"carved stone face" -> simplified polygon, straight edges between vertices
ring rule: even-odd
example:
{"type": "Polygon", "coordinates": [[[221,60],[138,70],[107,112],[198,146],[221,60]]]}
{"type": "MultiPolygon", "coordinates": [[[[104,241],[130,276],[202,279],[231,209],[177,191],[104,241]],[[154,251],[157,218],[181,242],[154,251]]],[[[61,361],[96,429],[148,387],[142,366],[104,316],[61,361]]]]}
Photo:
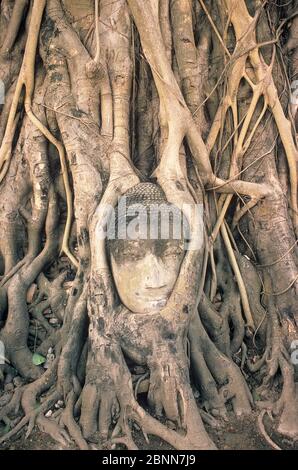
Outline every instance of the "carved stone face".
{"type": "MultiPolygon", "coordinates": [[[[184,256],[184,242],[183,237],[173,236],[173,217],[169,223],[169,231],[165,237],[161,235],[161,222],[164,218],[158,219],[158,237],[150,237],[149,227],[153,220],[152,211],[152,204],[157,204],[159,208],[163,204],[168,204],[164,194],[160,187],[151,183],[141,183],[125,193],[126,207],[131,208],[137,203],[146,208],[148,216],[144,223],[146,236],[142,235],[141,223],[133,240],[129,237],[120,237],[109,242],[111,267],[114,280],[121,302],[133,313],[156,313],[164,307],[172,291],[180,270],[181,263],[184,256]]],[[[120,202],[116,213],[117,227],[121,226],[120,202]]],[[[126,225],[129,208],[126,212],[126,225]]]]}
{"type": "Polygon", "coordinates": [[[111,249],[111,264],[113,276],[118,293],[123,304],[131,311],[135,313],[155,313],[164,307],[171,293],[179,273],[181,263],[184,255],[183,244],[182,240],[118,240],[118,243],[113,245],[111,249]]]}

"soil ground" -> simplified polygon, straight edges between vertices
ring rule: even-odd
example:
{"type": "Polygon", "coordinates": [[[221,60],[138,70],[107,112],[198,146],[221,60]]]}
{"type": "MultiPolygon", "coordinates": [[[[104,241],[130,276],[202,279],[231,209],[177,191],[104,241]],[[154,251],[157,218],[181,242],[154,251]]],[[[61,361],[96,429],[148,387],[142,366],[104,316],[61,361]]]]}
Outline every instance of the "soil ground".
{"type": "MultiPolygon", "coordinates": [[[[252,413],[251,417],[239,420],[231,418],[229,422],[223,424],[222,429],[214,431],[206,426],[207,429],[217,446],[221,450],[270,450],[271,448],[265,440],[258,430],[257,419],[257,413],[252,413]]],[[[0,448],[8,450],[63,450],[62,446],[58,444],[47,435],[35,429],[29,437],[25,440],[25,429],[19,435],[2,446],[0,448]]],[[[149,450],[164,450],[171,449],[169,445],[154,437],[151,437],[149,444],[146,443],[140,433],[135,433],[134,437],[136,443],[140,449],[149,450]]],[[[293,449],[298,450],[298,443],[292,444],[288,441],[272,432],[272,426],[269,419],[265,419],[265,423],[266,429],[271,438],[283,449],[293,449]]]]}

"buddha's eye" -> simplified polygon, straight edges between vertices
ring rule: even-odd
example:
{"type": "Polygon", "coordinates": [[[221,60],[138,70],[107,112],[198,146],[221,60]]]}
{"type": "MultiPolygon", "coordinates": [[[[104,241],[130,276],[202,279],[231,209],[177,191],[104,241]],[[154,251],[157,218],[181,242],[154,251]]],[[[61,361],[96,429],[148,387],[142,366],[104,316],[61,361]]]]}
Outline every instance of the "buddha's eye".
{"type": "Polygon", "coordinates": [[[140,259],[144,257],[144,251],[145,250],[141,249],[139,241],[135,241],[131,240],[129,242],[125,243],[125,245],[119,251],[119,256],[126,259],[131,261],[140,259]]]}
{"type": "Polygon", "coordinates": [[[118,253],[119,257],[121,255],[123,257],[128,258],[132,255],[131,254],[129,250],[125,250],[125,249],[121,251],[119,249],[118,253]]]}
{"type": "Polygon", "coordinates": [[[166,256],[180,256],[183,252],[183,248],[180,246],[168,246],[165,251],[164,254],[166,256]]]}
{"type": "Polygon", "coordinates": [[[144,253],[139,252],[135,252],[132,256],[132,259],[136,261],[144,258],[144,253]]]}
{"type": "Polygon", "coordinates": [[[131,249],[127,248],[123,248],[118,251],[118,255],[122,257],[129,258],[133,256],[133,253],[131,249]]]}
{"type": "Polygon", "coordinates": [[[119,251],[118,247],[115,247],[113,246],[112,250],[111,250],[114,256],[118,256],[119,255],[119,251]]]}

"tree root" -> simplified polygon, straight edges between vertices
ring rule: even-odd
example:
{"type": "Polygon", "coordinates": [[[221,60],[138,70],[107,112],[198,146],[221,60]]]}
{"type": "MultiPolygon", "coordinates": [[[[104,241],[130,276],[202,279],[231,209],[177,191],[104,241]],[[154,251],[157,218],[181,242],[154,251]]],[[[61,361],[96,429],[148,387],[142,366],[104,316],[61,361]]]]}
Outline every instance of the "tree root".
{"type": "Polygon", "coordinates": [[[258,423],[259,429],[262,435],[270,446],[271,447],[276,450],[282,450],[278,445],[273,442],[273,441],[268,435],[265,429],[264,422],[263,424],[263,419],[267,412],[267,410],[262,410],[258,417],[258,423]]]}
{"type": "Polygon", "coordinates": [[[74,391],[71,391],[68,396],[66,402],[66,406],[65,411],[63,411],[61,419],[64,424],[68,430],[69,434],[73,438],[79,449],[88,451],[89,447],[87,443],[82,434],[82,432],[79,426],[75,420],[73,416],[76,399],[76,395],[74,391]]]}
{"type": "MultiPolygon", "coordinates": [[[[25,425],[31,421],[31,423],[34,423],[36,418],[39,413],[41,413],[45,412],[50,408],[56,403],[60,396],[57,392],[53,392],[45,402],[41,404],[39,408],[36,410],[31,411],[30,413],[25,415],[13,429],[0,438],[0,444],[10,439],[23,429],[25,425]]],[[[31,427],[33,428],[32,424],[31,427]]]]}
{"type": "Polygon", "coordinates": [[[16,2],[14,6],[11,18],[9,23],[8,28],[4,42],[1,49],[1,55],[5,55],[10,52],[16,39],[18,33],[22,18],[24,10],[28,4],[28,0],[21,0],[16,2]]]}

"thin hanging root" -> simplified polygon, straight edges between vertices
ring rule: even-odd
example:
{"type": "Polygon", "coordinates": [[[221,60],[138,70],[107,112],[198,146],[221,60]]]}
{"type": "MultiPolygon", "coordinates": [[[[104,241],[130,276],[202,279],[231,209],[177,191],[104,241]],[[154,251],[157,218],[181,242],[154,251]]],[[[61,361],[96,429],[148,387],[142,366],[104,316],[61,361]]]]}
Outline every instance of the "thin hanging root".
{"type": "Polygon", "coordinates": [[[71,190],[68,175],[64,147],[37,118],[32,111],[32,99],[34,88],[35,59],[40,27],[44,10],[46,4],[46,0],[34,0],[25,51],[23,60],[16,87],[12,102],[4,135],[0,150],[0,184],[4,177],[8,168],[11,157],[11,148],[18,117],[17,110],[19,100],[23,86],[25,86],[25,110],[30,120],[57,149],[59,154],[66,195],[67,207],[67,218],[62,245],[62,250],[69,258],[74,265],[78,268],[78,262],[69,249],[68,242],[71,228],[71,224],[73,212],[71,190]]]}
{"type": "Polygon", "coordinates": [[[268,360],[269,348],[267,347],[262,357],[259,359],[254,363],[253,363],[249,360],[247,360],[246,364],[250,372],[254,373],[258,371],[268,360]]]}
{"type": "Polygon", "coordinates": [[[99,0],[94,0],[95,4],[95,20],[94,18],[95,25],[96,45],[96,54],[94,58],[94,62],[98,64],[99,64],[100,54],[100,42],[99,23],[99,0]]]}
{"type": "Polygon", "coordinates": [[[138,393],[144,393],[145,390],[148,391],[149,387],[149,380],[147,380],[149,378],[149,374],[150,373],[146,372],[144,374],[139,377],[135,386],[134,394],[136,401],[137,399],[138,393]],[[141,391],[139,391],[140,385],[146,380],[146,382],[147,383],[143,384],[141,391]]]}
{"type": "Polygon", "coordinates": [[[209,249],[210,261],[211,268],[212,274],[210,290],[210,295],[209,297],[212,303],[217,291],[217,284],[218,286],[217,280],[216,263],[215,265],[214,252],[213,245],[210,245],[209,249]]]}
{"type": "Polygon", "coordinates": [[[220,43],[228,57],[232,56],[231,55],[224,42],[214,22],[213,21],[209,12],[205,5],[204,1],[203,0],[199,0],[199,2],[207,17],[218,39],[220,43]]]}
{"type": "Polygon", "coordinates": [[[278,450],[282,450],[278,445],[274,443],[272,439],[270,438],[265,429],[265,427],[263,423],[263,419],[268,410],[264,409],[263,409],[258,417],[258,424],[260,431],[262,435],[265,439],[266,441],[273,449],[278,450]]]}
{"type": "Polygon", "coordinates": [[[11,137],[18,106],[19,100],[23,86],[26,86],[26,93],[31,99],[32,97],[34,86],[34,77],[35,59],[38,40],[41,22],[46,2],[46,0],[34,0],[26,45],[22,64],[18,78],[9,114],[5,132],[0,150],[0,168],[2,168],[6,160],[10,159],[11,151],[9,153],[11,137]]]}
{"type": "Polygon", "coordinates": [[[235,212],[232,223],[232,230],[234,230],[238,224],[241,218],[255,206],[258,202],[258,200],[253,198],[250,201],[245,204],[242,208],[235,212]]]}
{"type": "Polygon", "coordinates": [[[212,244],[214,243],[217,237],[219,231],[221,227],[224,220],[225,215],[230,203],[231,199],[232,199],[232,195],[228,195],[225,199],[224,203],[221,209],[221,211],[216,222],[212,232],[209,239],[212,244]]]}
{"type": "MultiPolygon", "coordinates": [[[[264,94],[265,82],[271,72],[271,67],[269,67],[264,76],[257,85],[251,84],[253,91],[253,96],[249,107],[243,122],[239,137],[235,133],[239,126],[238,121],[236,101],[239,84],[239,80],[234,79],[235,74],[231,73],[228,86],[228,93],[218,111],[217,116],[221,113],[221,120],[214,118],[214,123],[208,137],[209,140],[208,145],[209,152],[213,147],[219,131],[221,127],[220,125],[225,117],[230,105],[233,111],[235,148],[232,157],[230,172],[230,179],[237,177],[245,170],[242,170],[236,174],[235,173],[237,166],[241,166],[238,161],[244,154],[248,148],[255,133],[268,107],[266,96],[264,98],[264,106],[254,126],[245,142],[245,139],[253,116],[260,97],[264,94]]],[[[212,243],[214,242],[222,224],[233,195],[228,195],[225,199],[224,203],[221,208],[221,211],[210,237],[212,243]]],[[[235,225],[239,222],[240,218],[250,209],[256,205],[260,198],[252,196],[251,201],[235,215],[234,220],[235,225]]],[[[238,71],[239,66],[242,71],[241,78],[247,78],[245,68],[246,58],[241,57],[239,64],[235,63],[233,72],[238,71]]],[[[206,14],[206,10],[204,4],[200,1],[206,14]]],[[[273,53],[272,64],[274,60],[274,55],[273,53]]]]}
{"type": "Polygon", "coordinates": [[[297,239],[290,248],[277,259],[270,263],[264,264],[258,264],[258,267],[261,268],[266,268],[271,267],[277,264],[283,260],[288,254],[292,252],[292,251],[296,246],[298,243],[298,239],[297,239]]]}
{"type": "MultiPolygon", "coordinates": [[[[255,124],[246,141],[245,140],[246,135],[258,102],[263,90],[265,77],[262,82],[255,86],[253,90],[253,96],[249,108],[247,112],[238,139],[235,135],[236,147],[232,156],[230,172],[230,178],[238,177],[243,171],[235,174],[236,169],[239,165],[238,161],[240,157],[242,158],[249,145],[256,130],[267,108],[267,103],[265,102],[262,111],[255,124]]],[[[224,203],[221,208],[220,214],[215,225],[212,233],[210,237],[211,241],[214,242],[221,226],[233,196],[228,194],[225,198],[224,203]]],[[[248,210],[256,205],[259,200],[259,198],[252,197],[251,201],[240,211],[237,214],[236,223],[238,223],[240,219],[248,210]]],[[[234,107],[236,98],[236,91],[235,86],[231,85],[233,90],[229,92],[235,97],[232,102],[234,125],[235,131],[238,127],[237,114],[234,110],[234,107]]],[[[229,97],[225,97],[228,101],[232,99],[229,97]]],[[[227,108],[224,115],[226,115],[227,108]]]]}
{"type": "MultiPolygon", "coordinates": [[[[183,138],[187,137],[190,149],[203,181],[208,187],[216,185],[222,192],[231,193],[239,193],[261,198],[269,194],[271,190],[266,185],[250,183],[243,181],[226,182],[215,176],[212,169],[207,148],[188,108],[176,80],[172,69],[169,63],[158,23],[154,15],[152,6],[149,1],[144,10],[142,0],[127,0],[140,35],[141,41],[146,58],[151,68],[160,99],[161,105],[167,120],[169,133],[161,162],[156,172],[160,184],[164,182],[172,181],[173,185],[178,176],[180,165],[178,157],[183,138]]],[[[168,192],[172,192],[170,187],[168,192]]]]}
{"type": "Polygon", "coordinates": [[[254,18],[249,15],[245,1],[241,0],[236,3],[234,0],[225,0],[226,5],[231,18],[231,22],[235,30],[236,40],[240,42],[246,39],[248,31],[250,31],[250,40],[251,48],[249,54],[250,60],[256,77],[259,82],[266,81],[266,87],[263,88],[264,97],[268,103],[275,120],[281,140],[283,144],[289,167],[291,194],[291,201],[293,213],[294,226],[297,231],[298,228],[297,184],[297,170],[296,163],[298,155],[298,151],[292,133],[290,120],[286,118],[279,99],[277,90],[272,77],[272,68],[273,62],[268,66],[262,57],[257,43],[255,29],[252,32],[250,27],[255,23],[258,17],[260,9],[254,18]]]}
{"type": "MultiPolygon", "coordinates": [[[[241,297],[242,304],[248,327],[254,330],[255,328],[247,294],[244,282],[235,256],[231,244],[224,220],[225,215],[232,199],[233,195],[230,194],[225,197],[223,195],[220,206],[220,213],[217,220],[210,237],[211,243],[214,243],[219,231],[221,231],[231,264],[236,277],[241,297]]],[[[236,147],[232,157],[230,172],[230,178],[233,178],[235,174],[235,169],[237,165],[239,157],[243,155],[243,144],[254,112],[261,94],[263,83],[262,83],[255,87],[254,86],[253,98],[243,124],[239,137],[235,136],[236,143],[236,147]]],[[[243,214],[258,202],[259,198],[252,196],[250,203],[237,213],[236,221],[238,222],[243,214]]],[[[249,143],[261,119],[258,119],[256,124],[247,140],[249,143]]],[[[236,130],[238,126],[237,117],[237,113],[233,112],[234,123],[234,127],[236,130]]],[[[234,112],[233,102],[230,103],[234,112]]],[[[234,85],[231,87],[236,91],[234,85]]],[[[228,109],[225,109],[225,114],[228,109]]],[[[225,99],[229,102],[228,98],[225,99]]]]}
{"type": "Polygon", "coordinates": [[[278,296],[285,294],[296,282],[298,279],[298,274],[297,274],[288,285],[286,288],[281,291],[275,292],[269,292],[264,290],[264,291],[261,293],[265,295],[278,296]]]}
{"type": "Polygon", "coordinates": [[[246,326],[254,331],[255,327],[253,318],[250,307],[246,289],[236,258],[233,250],[231,244],[225,224],[221,225],[221,232],[228,254],[229,259],[236,278],[241,298],[242,304],[243,309],[246,320],[246,326]]]}
{"type": "MultiPolygon", "coordinates": [[[[236,103],[239,86],[241,79],[244,78],[248,81],[245,69],[247,54],[237,56],[237,48],[234,53],[235,57],[233,56],[234,61],[232,62],[230,57],[230,74],[227,86],[227,93],[218,108],[208,136],[207,143],[208,152],[210,153],[214,146],[217,139],[218,135],[222,130],[226,115],[230,107],[232,108],[234,121],[234,125],[235,129],[233,134],[236,139],[238,128],[243,120],[246,124],[242,127],[241,132],[244,139],[250,120],[250,119],[247,115],[242,119],[240,123],[237,123],[238,118],[237,113],[237,108],[236,103]]],[[[256,85],[250,84],[254,91],[254,97],[258,92],[256,85]]],[[[248,112],[254,109],[254,105],[252,100],[248,112]]],[[[229,143],[229,139],[222,150],[223,152],[229,143]]]]}
{"type": "MultiPolygon", "coordinates": [[[[251,196],[251,200],[247,203],[246,203],[244,207],[234,214],[232,225],[232,231],[236,226],[240,220],[245,214],[248,211],[252,208],[259,202],[260,198],[251,196]]],[[[222,207],[222,210],[215,225],[211,237],[210,235],[210,240],[214,243],[220,227],[224,219],[225,214],[228,208],[231,197],[227,196],[226,200],[222,207]]],[[[235,177],[237,177],[244,173],[246,170],[268,155],[274,149],[275,143],[274,143],[271,149],[257,158],[252,162],[236,174],[235,177]]],[[[257,120],[259,121],[261,117],[262,113],[257,120]]],[[[229,181],[233,181],[232,177],[229,181]]],[[[246,145],[247,140],[244,144],[246,145]]],[[[251,134],[249,140],[252,136],[251,134]]],[[[212,189],[217,189],[216,187],[212,189]]]]}
{"type": "MultiPolygon", "coordinates": [[[[227,250],[231,265],[235,275],[237,282],[241,298],[243,308],[246,320],[246,326],[255,331],[255,327],[250,307],[246,289],[238,264],[237,260],[234,253],[229,237],[226,226],[224,222],[224,216],[232,198],[232,195],[228,195],[225,200],[223,205],[222,205],[220,214],[215,225],[210,238],[211,243],[213,244],[220,229],[227,250]]],[[[255,206],[255,199],[251,199],[254,203],[255,206]]]]}
{"type": "Polygon", "coordinates": [[[62,244],[61,251],[65,253],[73,264],[78,268],[79,263],[69,249],[68,244],[71,228],[72,219],[73,213],[73,209],[72,194],[69,181],[67,169],[67,165],[64,147],[51,133],[36,117],[33,113],[31,109],[31,98],[29,101],[25,100],[25,106],[26,112],[30,120],[57,149],[59,154],[63,180],[65,188],[67,205],[68,209],[67,214],[66,226],[65,226],[62,244]]]}
{"type": "Polygon", "coordinates": [[[12,148],[12,144],[15,132],[19,118],[20,114],[18,113],[17,113],[14,119],[12,126],[8,135],[7,136],[7,146],[6,153],[4,157],[3,164],[1,167],[0,172],[0,184],[5,177],[9,167],[9,161],[11,153],[12,148]]]}

